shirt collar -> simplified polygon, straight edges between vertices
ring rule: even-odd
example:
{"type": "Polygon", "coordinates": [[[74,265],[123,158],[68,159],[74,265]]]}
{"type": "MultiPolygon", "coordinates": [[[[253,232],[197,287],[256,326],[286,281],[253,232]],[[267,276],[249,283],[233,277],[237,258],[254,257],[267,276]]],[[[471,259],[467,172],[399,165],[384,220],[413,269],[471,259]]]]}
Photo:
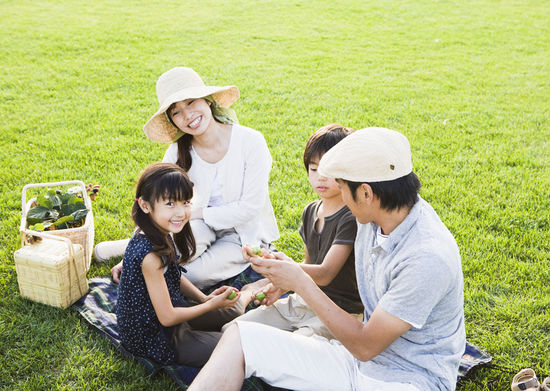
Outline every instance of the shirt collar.
{"type": "MultiPolygon", "coordinates": [[[[424,201],[418,194],[417,202],[414,204],[409,213],[405,218],[389,235],[386,241],[382,245],[376,246],[387,252],[391,252],[410,230],[412,226],[416,223],[420,215],[422,206],[420,205],[424,203],[424,201]]],[[[373,233],[376,237],[376,232],[378,227],[375,223],[372,224],[373,233]]]]}

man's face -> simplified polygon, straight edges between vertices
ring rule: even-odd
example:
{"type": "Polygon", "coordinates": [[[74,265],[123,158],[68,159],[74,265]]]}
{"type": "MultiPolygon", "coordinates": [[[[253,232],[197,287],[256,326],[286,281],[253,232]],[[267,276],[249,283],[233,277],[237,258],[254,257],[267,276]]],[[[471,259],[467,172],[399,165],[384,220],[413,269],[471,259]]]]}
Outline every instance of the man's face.
{"type": "Polygon", "coordinates": [[[361,185],[357,190],[356,199],[353,198],[353,195],[347,183],[340,179],[337,179],[338,186],[341,192],[343,201],[348,207],[359,223],[363,224],[368,223],[372,221],[371,211],[369,210],[373,207],[367,201],[365,193],[362,189],[364,185],[361,185]]]}

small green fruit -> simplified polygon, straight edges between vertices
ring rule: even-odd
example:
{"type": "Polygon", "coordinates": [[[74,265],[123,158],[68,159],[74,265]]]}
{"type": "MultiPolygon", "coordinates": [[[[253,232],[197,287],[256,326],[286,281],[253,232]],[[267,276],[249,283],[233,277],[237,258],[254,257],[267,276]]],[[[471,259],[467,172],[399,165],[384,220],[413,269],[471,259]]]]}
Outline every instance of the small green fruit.
{"type": "Polygon", "coordinates": [[[262,255],[261,247],[259,246],[253,246],[252,248],[253,254],[257,255],[257,256],[261,257],[262,255]]]}
{"type": "Polygon", "coordinates": [[[228,300],[230,300],[234,299],[237,295],[235,291],[231,291],[231,292],[227,297],[228,300]]]}
{"type": "Polygon", "coordinates": [[[255,297],[256,299],[257,300],[261,302],[264,299],[266,298],[266,294],[263,292],[258,293],[255,297]]]}
{"type": "Polygon", "coordinates": [[[39,231],[43,231],[45,230],[45,226],[41,223],[37,223],[29,227],[30,230],[39,231]]]}

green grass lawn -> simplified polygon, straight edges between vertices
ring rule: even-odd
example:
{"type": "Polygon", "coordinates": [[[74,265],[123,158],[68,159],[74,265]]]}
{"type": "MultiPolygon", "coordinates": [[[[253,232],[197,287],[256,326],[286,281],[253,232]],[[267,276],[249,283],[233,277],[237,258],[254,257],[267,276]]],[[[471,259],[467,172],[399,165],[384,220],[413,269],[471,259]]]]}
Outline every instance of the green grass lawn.
{"type": "MultiPolygon", "coordinates": [[[[147,378],[141,366],[121,356],[72,310],[60,310],[20,298],[12,253],[18,248],[22,187],[28,183],[78,179],[103,186],[94,208],[96,242],[127,237],[133,229],[129,215],[136,177],[147,164],[161,159],[166,145],[149,142],[140,129],[157,107],[154,82],[163,71],[178,65],[192,66],[212,85],[236,84],[243,95],[235,106],[241,123],[263,132],[274,159],[270,190],[281,234],[276,246],[299,260],[302,246],[297,230],[303,206],[313,198],[300,158],[308,135],[321,126],[335,121],[354,128],[380,126],[402,131],[411,141],[415,169],[424,185],[420,194],[430,202],[455,236],[461,250],[465,283],[465,311],[468,340],[493,354],[495,364],[508,369],[511,373],[479,368],[468,381],[459,384],[458,390],[507,390],[514,372],[531,366],[541,375],[550,375],[550,28],[550,2],[542,0],[422,1],[214,1],[80,1],[0,0],[0,390],[83,389],[177,389],[166,375],[147,378]]],[[[88,276],[107,275],[111,265],[93,264],[88,276]]]]}

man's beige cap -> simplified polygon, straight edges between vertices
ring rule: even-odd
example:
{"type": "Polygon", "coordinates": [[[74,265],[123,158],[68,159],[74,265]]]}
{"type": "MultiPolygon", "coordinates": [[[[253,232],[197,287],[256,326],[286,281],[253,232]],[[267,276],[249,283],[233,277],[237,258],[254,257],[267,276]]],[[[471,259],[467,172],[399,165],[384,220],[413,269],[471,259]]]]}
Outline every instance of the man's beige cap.
{"type": "Polygon", "coordinates": [[[410,145],[406,137],[400,133],[389,129],[376,127],[371,127],[355,131],[343,139],[323,155],[318,167],[319,174],[326,177],[338,178],[356,182],[375,182],[390,181],[407,175],[412,172],[412,165],[410,145]]]}

